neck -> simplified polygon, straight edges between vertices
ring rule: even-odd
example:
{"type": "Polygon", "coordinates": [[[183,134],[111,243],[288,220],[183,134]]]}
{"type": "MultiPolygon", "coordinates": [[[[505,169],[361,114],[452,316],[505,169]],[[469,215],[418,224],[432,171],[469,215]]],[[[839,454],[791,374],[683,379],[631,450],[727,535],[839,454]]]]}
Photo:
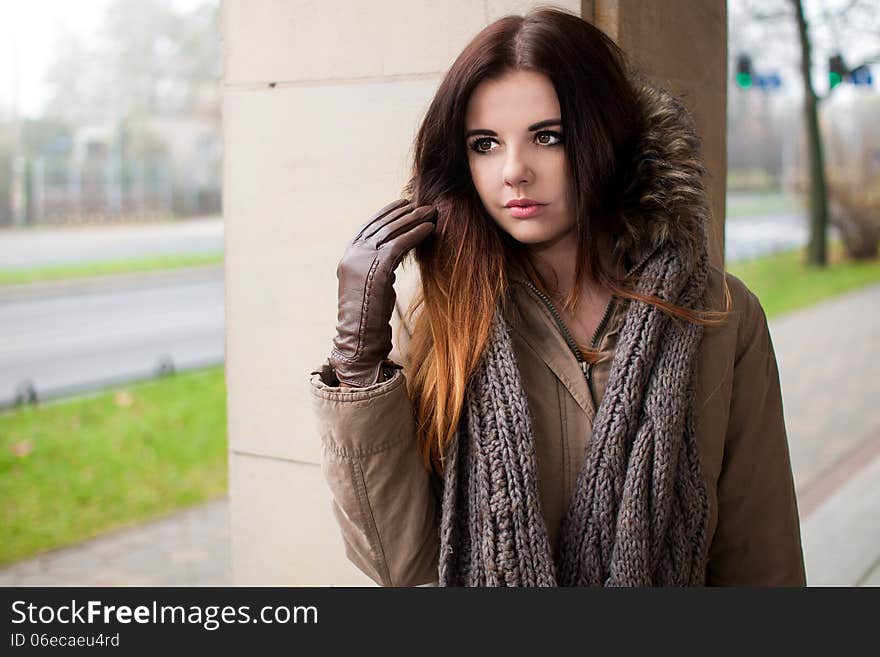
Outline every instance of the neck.
{"type": "MultiPolygon", "coordinates": [[[[578,253],[575,229],[553,241],[530,246],[528,250],[531,260],[538,271],[550,287],[552,292],[561,299],[566,299],[575,283],[576,266],[578,253]]],[[[594,282],[587,271],[584,281],[583,289],[578,292],[580,296],[590,296],[591,289],[596,288],[594,282]]],[[[610,254],[610,249],[601,245],[599,252],[603,265],[607,269],[611,267],[610,254]]],[[[600,243],[604,245],[605,241],[600,239],[600,243]]]]}
{"type": "Polygon", "coordinates": [[[574,282],[574,278],[577,254],[576,234],[573,230],[552,241],[539,244],[531,245],[528,250],[531,260],[543,279],[555,294],[566,295],[574,282]]]}

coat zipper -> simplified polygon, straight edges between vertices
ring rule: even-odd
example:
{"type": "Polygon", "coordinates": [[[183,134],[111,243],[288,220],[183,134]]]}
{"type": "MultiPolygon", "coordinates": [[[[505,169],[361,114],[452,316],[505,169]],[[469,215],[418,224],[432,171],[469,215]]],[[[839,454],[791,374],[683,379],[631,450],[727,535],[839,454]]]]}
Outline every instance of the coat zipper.
{"type": "MultiPolygon", "coordinates": [[[[530,281],[525,281],[527,286],[542,300],[550,312],[558,326],[567,344],[577,360],[581,368],[585,378],[593,405],[594,411],[596,408],[596,398],[592,383],[591,374],[592,363],[587,362],[559,313],[549,298],[530,281]]],[[[612,297],[606,307],[604,314],[591,339],[590,348],[594,349],[598,338],[604,329],[610,317],[616,299],[612,297]]]]}
{"type": "MultiPolygon", "coordinates": [[[[536,294],[547,307],[558,326],[567,344],[577,360],[583,372],[588,388],[595,413],[597,409],[597,402],[591,376],[592,364],[585,359],[559,313],[549,298],[542,292],[529,280],[524,280],[525,284],[536,294]]],[[[607,305],[604,314],[591,339],[590,348],[595,349],[599,338],[602,334],[609,320],[617,298],[612,296],[607,305]]],[[[627,278],[643,266],[656,250],[655,249],[649,253],[636,265],[626,273],[627,278]]]]}

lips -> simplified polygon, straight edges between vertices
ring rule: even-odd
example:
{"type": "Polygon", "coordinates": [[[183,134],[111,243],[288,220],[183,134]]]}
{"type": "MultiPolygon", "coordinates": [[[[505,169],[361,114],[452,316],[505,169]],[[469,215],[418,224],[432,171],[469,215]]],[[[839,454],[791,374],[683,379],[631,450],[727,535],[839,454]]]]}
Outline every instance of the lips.
{"type": "Polygon", "coordinates": [[[537,216],[543,212],[544,205],[540,204],[532,204],[530,205],[517,206],[517,205],[508,206],[508,210],[513,217],[522,219],[537,216]]]}
{"type": "Polygon", "coordinates": [[[507,202],[506,207],[526,207],[536,205],[543,205],[535,200],[526,197],[522,197],[524,198],[513,199],[507,202]]]}

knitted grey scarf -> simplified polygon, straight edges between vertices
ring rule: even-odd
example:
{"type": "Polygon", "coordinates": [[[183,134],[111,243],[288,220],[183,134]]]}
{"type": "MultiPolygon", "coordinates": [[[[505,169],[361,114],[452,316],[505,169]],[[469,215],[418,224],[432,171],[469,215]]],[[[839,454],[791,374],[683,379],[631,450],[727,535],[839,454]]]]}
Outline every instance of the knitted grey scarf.
{"type": "MultiPolygon", "coordinates": [[[[560,533],[559,554],[553,556],[541,508],[532,422],[506,323],[497,312],[489,345],[471,380],[457,433],[446,455],[442,504],[439,580],[441,586],[687,586],[704,584],[707,555],[708,502],[695,435],[694,372],[703,327],[674,319],[650,305],[633,299],[624,318],[605,393],[594,420],[592,435],[560,533]]],[[[647,259],[637,289],[687,308],[699,308],[709,271],[705,246],[690,258],[667,245],[647,259]]]]}

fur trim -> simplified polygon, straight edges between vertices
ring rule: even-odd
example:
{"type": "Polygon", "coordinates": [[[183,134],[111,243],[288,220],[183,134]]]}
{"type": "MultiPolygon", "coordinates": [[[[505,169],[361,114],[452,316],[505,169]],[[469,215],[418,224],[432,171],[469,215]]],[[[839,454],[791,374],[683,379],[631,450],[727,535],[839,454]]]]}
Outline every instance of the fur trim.
{"type": "Polygon", "coordinates": [[[642,81],[634,84],[642,108],[643,128],[636,150],[636,160],[633,164],[631,178],[625,193],[623,207],[624,230],[615,247],[615,252],[627,253],[633,261],[660,246],[671,244],[695,254],[704,248],[708,232],[709,208],[703,177],[707,173],[702,157],[701,141],[689,112],[679,100],[667,92],[642,81]]]}

